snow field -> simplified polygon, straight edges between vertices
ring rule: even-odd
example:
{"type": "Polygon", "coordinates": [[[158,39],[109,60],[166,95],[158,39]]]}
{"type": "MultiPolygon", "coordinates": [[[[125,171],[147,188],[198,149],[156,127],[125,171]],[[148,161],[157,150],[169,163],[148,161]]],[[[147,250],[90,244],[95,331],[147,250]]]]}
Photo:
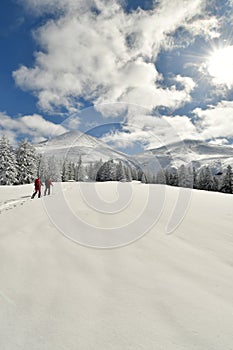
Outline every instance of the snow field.
{"type": "MultiPolygon", "coordinates": [[[[2,210],[0,217],[0,334],[1,350],[8,350],[101,349],[116,350],[120,349],[193,350],[229,350],[233,348],[232,334],[233,314],[233,253],[233,196],[216,193],[193,190],[189,209],[183,221],[173,234],[165,235],[165,228],[175,204],[180,190],[189,190],[165,186],[165,200],[161,216],[153,228],[139,240],[122,248],[101,250],[84,247],[68,239],[58,231],[50,220],[46,211],[46,202],[52,202],[58,206],[59,185],[55,183],[53,196],[34,200],[26,199],[32,194],[33,185],[0,187],[0,205],[7,201],[24,201],[23,205],[13,206],[11,210],[2,210]]],[[[95,211],[80,194],[80,184],[74,183],[61,184],[65,197],[74,213],[93,225],[110,226],[109,215],[95,211]]],[[[122,211],[117,212],[118,219],[134,219],[134,213],[140,215],[149,185],[159,190],[162,186],[134,183],[122,185],[132,187],[132,198],[122,211]]],[[[97,192],[107,204],[114,206],[118,199],[116,183],[102,183],[97,186],[97,192]]],[[[117,225],[117,219],[113,219],[112,224],[117,225]]],[[[93,187],[93,194],[95,184],[87,184],[93,187]]],[[[155,204],[159,197],[155,197],[155,204]]]]}

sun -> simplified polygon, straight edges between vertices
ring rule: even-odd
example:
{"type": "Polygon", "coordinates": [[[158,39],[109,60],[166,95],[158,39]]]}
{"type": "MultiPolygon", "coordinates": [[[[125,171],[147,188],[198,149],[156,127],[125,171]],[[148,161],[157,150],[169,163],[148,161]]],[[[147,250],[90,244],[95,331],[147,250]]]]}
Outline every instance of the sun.
{"type": "Polygon", "coordinates": [[[224,84],[229,88],[233,86],[233,46],[226,46],[226,47],[214,50],[209,57],[207,61],[207,69],[209,74],[213,77],[213,81],[217,84],[224,84]]]}

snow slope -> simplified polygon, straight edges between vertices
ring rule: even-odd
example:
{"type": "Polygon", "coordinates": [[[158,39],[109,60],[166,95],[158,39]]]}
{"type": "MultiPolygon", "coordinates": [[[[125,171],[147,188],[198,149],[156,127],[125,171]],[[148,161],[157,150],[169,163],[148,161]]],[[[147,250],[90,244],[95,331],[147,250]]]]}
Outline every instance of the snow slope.
{"type": "MultiPolygon", "coordinates": [[[[130,187],[132,200],[114,214],[105,214],[101,211],[94,210],[84,197],[82,185],[78,183],[67,183],[61,185],[55,184],[52,196],[31,200],[32,185],[13,187],[0,187],[0,204],[1,208],[0,221],[0,336],[1,350],[58,350],[62,349],[113,350],[183,350],[229,350],[233,348],[232,332],[233,316],[233,228],[233,196],[223,194],[192,190],[189,209],[181,224],[171,235],[165,235],[165,229],[180,192],[186,193],[191,190],[157,185],[134,184],[124,183],[126,192],[130,187]],[[93,226],[107,227],[112,223],[113,227],[121,219],[124,225],[136,219],[146,199],[144,195],[149,189],[154,195],[154,205],[158,204],[161,194],[165,189],[165,199],[162,213],[157,222],[141,239],[122,248],[102,250],[84,247],[68,239],[58,231],[50,219],[47,210],[51,203],[59,209],[59,196],[63,193],[72,211],[93,226]]],[[[105,204],[114,207],[119,196],[116,183],[92,183],[84,186],[90,186],[88,190],[98,193],[105,204]]],[[[146,223],[154,209],[141,211],[146,223]]]]}

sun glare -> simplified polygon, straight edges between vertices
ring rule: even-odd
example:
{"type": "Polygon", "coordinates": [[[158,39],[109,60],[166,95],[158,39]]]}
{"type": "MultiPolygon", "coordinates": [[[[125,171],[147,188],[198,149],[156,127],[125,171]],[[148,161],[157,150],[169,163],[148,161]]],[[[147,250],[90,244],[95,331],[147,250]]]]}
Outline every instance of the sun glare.
{"type": "Polygon", "coordinates": [[[229,46],[213,51],[209,58],[207,62],[207,68],[209,73],[213,78],[214,82],[218,84],[224,84],[228,86],[229,88],[233,86],[233,46],[229,46]]]}

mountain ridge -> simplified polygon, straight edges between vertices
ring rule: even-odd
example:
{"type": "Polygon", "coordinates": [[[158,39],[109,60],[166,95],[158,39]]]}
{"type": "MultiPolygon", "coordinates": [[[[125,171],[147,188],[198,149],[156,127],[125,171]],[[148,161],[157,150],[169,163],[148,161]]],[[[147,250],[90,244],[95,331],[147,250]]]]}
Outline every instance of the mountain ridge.
{"type": "Polygon", "coordinates": [[[110,159],[118,159],[126,163],[136,165],[149,171],[155,172],[162,168],[177,168],[183,164],[192,164],[198,169],[205,165],[210,166],[213,171],[222,171],[224,167],[229,164],[233,165],[233,147],[216,145],[198,140],[189,140],[189,139],[150,149],[144,151],[133,155],[129,155],[113,148],[96,137],[88,135],[77,130],[73,131],[69,131],[63,134],[42,142],[36,145],[37,151],[49,157],[52,156],[58,159],[68,159],[76,163],[81,155],[84,164],[101,160],[106,161],[110,159]]]}

